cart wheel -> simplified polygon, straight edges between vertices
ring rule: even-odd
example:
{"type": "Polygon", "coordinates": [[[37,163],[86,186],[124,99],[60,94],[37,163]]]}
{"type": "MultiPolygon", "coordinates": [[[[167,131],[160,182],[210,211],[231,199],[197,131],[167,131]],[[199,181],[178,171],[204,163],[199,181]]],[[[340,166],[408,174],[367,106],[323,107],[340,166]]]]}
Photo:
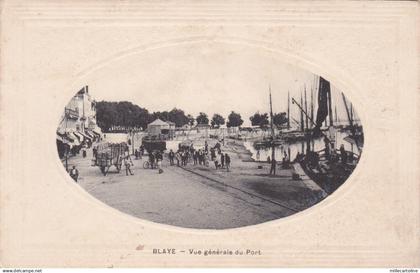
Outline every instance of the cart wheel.
{"type": "Polygon", "coordinates": [[[143,164],[143,168],[146,169],[148,169],[150,167],[150,163],[147,161],[146,160],[143,164]]]}

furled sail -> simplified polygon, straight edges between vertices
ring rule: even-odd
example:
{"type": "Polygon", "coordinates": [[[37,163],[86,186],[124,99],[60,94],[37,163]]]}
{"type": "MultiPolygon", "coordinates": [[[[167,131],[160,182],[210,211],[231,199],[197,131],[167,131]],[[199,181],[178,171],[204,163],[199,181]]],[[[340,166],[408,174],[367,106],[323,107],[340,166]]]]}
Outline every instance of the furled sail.
{"type": "Polygon", "coordinates": [[[318,106],[316,118],[316,123],[312,133],[317,137],[320,133],[320,129],[323,123],[328,115],[328,96],[330,96],[330,85],[329,81],[325,80],[324,78],[320,77],[319,81],[318,102],[318,106]]]}

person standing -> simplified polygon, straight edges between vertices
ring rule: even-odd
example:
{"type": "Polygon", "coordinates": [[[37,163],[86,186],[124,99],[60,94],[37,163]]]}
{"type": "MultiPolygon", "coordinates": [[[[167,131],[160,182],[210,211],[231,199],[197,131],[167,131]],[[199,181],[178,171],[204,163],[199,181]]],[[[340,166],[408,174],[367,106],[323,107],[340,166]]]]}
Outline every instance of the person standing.
{"type": "Polygon", "coordinates": [[[77,181],[79,176],[79,172],[76,168],[76,165],[75,167],[74,165],[70,171],[70,176],[76,183],[77,181]]]}
{"type": "Polygon", "coordinates": [[[187,164],[188,158],[188,150],[185,150],[183,154],[183,158],[184,166],[188,165],[187,164]]]}
{"type": "Polygon", "coordinates": [[[144,154],[144,148],[143,144],[142,144],[139,149],[140,150],[139,154],[139,158],[142,159],[142,157],[144,154]]]}
{"type": "Polygon", "coordinates": [[[174,159],[175,155],[172,149],[171,149],[169,153],[169,155],[170,165],[173,166],[174,164],[174,159]]]}
{"type": "Polygon", "coordinates": [[[211,159],[213,162],[216,156],[215,149],[213,148],[212,147],[210,151],[211,155],[211,159]]]}
{"type": "Polygon", "coordinates": [[[229,171],[230,167],[231,160],[229,155],[227,154],[229,153],[225,153],[225,160],[226,166],[226,170],[229,171]]]}
{"type": "Polygon", "coordinates": [[[194,151],[193,156],[193,161],[194,163],[192,164],[197,165],[198,161],[198,151],[194,151]]]}
{"type": "Polygon", "coordinates": [[[124,160],[126,175],[127,177],[129,172],[131,174],[129,175],[134,175],[131,170],[131,167],[133,164],[131,160],[130,156],[126,156],[124,160]]]}
{"type": "Polygon", "coordinates": [[[275,169],[277,164],[275,158],[271,159],[271,164],[270,175],[275,174],[275,169]]]}
{"type": "Polygon", "coordinates": [[[180,164],[180,151],[178,150],[175,155],[175,157],[177,161],[177,165],[179,168],[180,164]]]}
{"type": "Polygon", "coordinates": [[[202,165],[202,153],[203,155],[202,150],[201,148],[198,153],[198,161],[199,165],[202,165]]]}
{"type": "Polygon", "coordinates": [[[185,154],[186,153],[182,150],[180,154],[181,164],[181,166],[184,166],[185,154]]]}
{"type": "Polygon", "coordinates": [[[214,162],[216,170],[220,167],[219,166],[217,158],[215,158],[214,162]]]}
{"type": "Polygon", "coordinates": [[[221,164],[221,168],[224,168],[225,164],[225,157],[223,153],[221,153],[220,158],[221,164]]]}
{"type": "Polygon", "coordinates": [[[346,152],[343,144],[341,144],[340,147],[341,160],[343,164],[347,163],[347,154],[346,152]]]}
{"type": "Polygon", "coordinates": [[[152,169],[154,168],[155,160],[155,156],[153,152],[151,151],[149,154],[149,160],[151,168],[152,169]]]}
{"type": "Polygon", "coordinates": [[[162,153],[159,151],[157,151],[156,154],[156,163],[159,173],[162,173],[162,167],[161,169],[162,165],[163,156],[162,153]]]}

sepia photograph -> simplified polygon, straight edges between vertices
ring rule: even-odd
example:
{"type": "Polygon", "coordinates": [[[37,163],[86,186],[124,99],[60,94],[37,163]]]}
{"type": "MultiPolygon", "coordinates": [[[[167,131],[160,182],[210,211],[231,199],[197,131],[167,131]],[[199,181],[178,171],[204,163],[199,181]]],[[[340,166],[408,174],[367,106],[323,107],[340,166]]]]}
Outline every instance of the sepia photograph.
{"type": "Polygon", "coordinates": [[[327,268],[385,269],[389,272],[414,272],[420,266],[420,207],[418,49],[419,6],[417,1],[295,1],[177,0],[165,1],[97,0],[75,1],[34,0],[5,0],[0,2],[1,39],[0,76],[0,260],[3,272],[44,272],[64,268],[75,271],[94,269],[133,271],[138,268],[211,269],[222,268],[296,270],[327,268]]]}
{"type": "Polygon", "coordinates": [[[295,65],[245,47],[239,48],[216,45],[205,47],[191,45],[177,49],[177,55],[167,49],[150,52],[149,57],[133,56],[117,62],[111,71],[124,71],[111,73],[104,69],[90,76],[64,107],[56,132],[56,141],[58,156],[72,181],[101,202],[124,213],[152,222],[187,228],[206,229],[229,229],[259,224],[293,215],[317,204],[334,193],[351,175],[361,158],[364,143],[362,123],[352,103],[341,90],[322,77],[295,65]],[[140,58],[152,58],[156,53],[162,60],[146,67],[140,58]]]}

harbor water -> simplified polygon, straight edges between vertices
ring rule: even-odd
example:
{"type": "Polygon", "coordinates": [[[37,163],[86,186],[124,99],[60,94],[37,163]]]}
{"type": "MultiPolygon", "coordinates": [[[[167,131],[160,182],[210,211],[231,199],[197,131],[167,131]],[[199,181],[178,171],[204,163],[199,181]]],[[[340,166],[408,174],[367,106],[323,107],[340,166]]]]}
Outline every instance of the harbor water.
{"type": "MultiPolygon", "coordinates": [[[[301,154],[306,152],[308,145],[308,141],[304,140],[291,143],[286,143],[279,145],[275,147],[275,159],[280,162],[284,156],[284,151],[289,155],[290,152],[290,160],[294,160],[299,152],[301,154]]],[[[270,157],[272,152],[270,147],[255,149],[253,141],[244,141],[244,147],[252,153],[252,159],[259,161],[266,161],[268,157],[272,158],[270,157]]],[[[339,149],[342,144],[343,144],[346,151],[350,151],[359,156],[359,151],[356,145],[350,143],[343,138],[349,135],[349,132],[343,132],[337,131],[335,132],[336,148],[339,149]]],[[[325,148],[325,144],[323,138],[319,137],[309,141],[310,148],[314,151],[320,151],[325,148]]]]}

